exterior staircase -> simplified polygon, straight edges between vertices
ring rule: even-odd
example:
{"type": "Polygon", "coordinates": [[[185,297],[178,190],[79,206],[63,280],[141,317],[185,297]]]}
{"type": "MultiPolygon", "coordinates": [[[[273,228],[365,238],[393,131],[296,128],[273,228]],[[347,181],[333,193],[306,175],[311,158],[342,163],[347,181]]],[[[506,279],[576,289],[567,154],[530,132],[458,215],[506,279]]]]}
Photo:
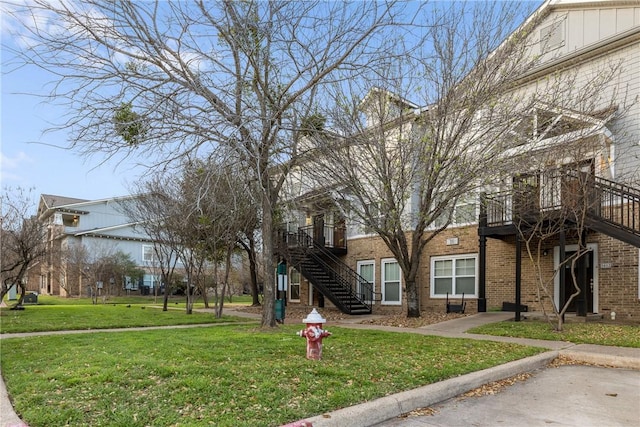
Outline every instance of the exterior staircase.
{"type": "Polygon", "coordinates": [[[278,231],[277,238],[276,253],[285,259],[289,265],[295,268],[325,297],[344,313],[354,315],[371,314],[372,310],[371,306],[373,295],[373,285],[364,279],[332,253],[330,249],[315,240],[303,230],[299,228],[296,232],[278,231]]]}
{"type": "Polygon", "coordinates": [[[589,228],[634,246],[640,248],[640,189],[601,178],[595,177],[593,187],[597,200],[592,209],[587,210],[586,224],[589,228]]]}

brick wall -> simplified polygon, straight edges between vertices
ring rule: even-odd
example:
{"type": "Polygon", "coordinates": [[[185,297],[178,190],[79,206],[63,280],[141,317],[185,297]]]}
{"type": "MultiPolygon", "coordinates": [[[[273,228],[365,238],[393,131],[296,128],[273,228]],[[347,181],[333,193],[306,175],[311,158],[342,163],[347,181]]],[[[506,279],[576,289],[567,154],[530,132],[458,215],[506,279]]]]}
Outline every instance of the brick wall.
{"type": "MultiPolygon", "coordinates": [[[[640,319],[639,281],[638,277],[639,249],[604,235],[594,233],[588,235],[587,242],[597,244],[594,273],[597,293],[597,311],[608,316],[611,311],[615,311],[618,319],[640,319]]],[[[440,312],[446,311],[446,298],[430,298],[430,278],[431,256],[478,254],[479,242],[476,225],[449,229],[436,236],[424,249],[417,279],[422,310],[440,312]],[[447,239],[458,238],[458,244],[447,244],[447,239]]],[[[530,242],[531,256],[527,250],[527,243],[522,243],[521,303],[529,306],[529,311],[541,311],[543,306],[548,311],[552,311],[551,300],[554,295],[554,249],[559,243],[555,240],[543,243],[540,250],[540,270],[536,271],[536,264],[530,260],[538,257],[537,241],[530,242]],[[541,291],[540,283],[547,286],[549,295],[541,291]]],[[[503,302],[515,302],[515,268],[516,264],[515,235],[504,240],[487,239],[486,280],[487,310],[500,309],[503,302]]],[[[379,237],[367,237],[348,240],[348,254],[342,259],[355,271],[358,261],[375,260],[375,292],[380,292],[381,260],[394,257],[379,237]]],[[[374,302],[374,314],[406,313],[406,293],[403,288],[403,306],[382,305],[380,301],[374,302]]],[[[303,279],[301,289],[301,305],[308,305],[308,283],[303,279]]],[[[476,299],[465,297],[468,313],[477,312],[476,299]]],[[[568,236],[566,246],[576,244],[575,240],[568,236]]],[[[331,302],[325,299],[325,306],[331,306],[331,302]]]]}

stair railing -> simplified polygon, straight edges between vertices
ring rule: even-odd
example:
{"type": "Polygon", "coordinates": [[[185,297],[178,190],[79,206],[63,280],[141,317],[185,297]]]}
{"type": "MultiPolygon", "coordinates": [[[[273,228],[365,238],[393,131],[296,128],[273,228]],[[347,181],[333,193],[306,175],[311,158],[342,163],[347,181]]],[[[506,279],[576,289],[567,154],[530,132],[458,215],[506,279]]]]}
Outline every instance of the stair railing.
{"type": "MultiPolygon", "coordinates": [[[[323,270],[329,275],[333,282],[337,284],[349,297],[341,301],[347,310],[352,310],[355,304],[364,306],[370,311],[373,297],[373,284],[369,282],[348,266],[322,245],[313,239],[304,229],[300,228],[295,232],[280,231],[278,240],[285,243],[287,248],[297,248],[316,263],[322,266],[323,270]]],[[[292,252],[289,249],[289,258],[292,252]]]]}
{"type": "Polygon", "coordinates": [[[587,211],[590,215],[598,219],[640,236],[640,190],[624,184],[598,177],[594,177],[594,185],[598,200],[598,203],[594,205],[594,209],[587,211]]]}

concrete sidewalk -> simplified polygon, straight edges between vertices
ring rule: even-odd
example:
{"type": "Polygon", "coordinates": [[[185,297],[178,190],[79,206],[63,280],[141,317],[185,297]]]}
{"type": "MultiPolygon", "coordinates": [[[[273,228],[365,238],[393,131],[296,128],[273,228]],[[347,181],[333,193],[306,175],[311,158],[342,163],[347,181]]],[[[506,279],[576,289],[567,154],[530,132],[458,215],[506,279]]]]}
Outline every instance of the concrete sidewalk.
{"type": "MultiPolygon", "coordinates": [[[[470,329],[484,324],[507,320],[513,317],[513,313],[499,312],[477,314],[418,328],[403,328],[359,323],[367,319],[367,316],[355,316],[344,320],[328,322],[331,325],[360,329],[383,330],[392,332],[413,333],[446,337],[510,342],[550,349],[542,354],[422,387],[314,417],[299,422],[306,421],[316,427],[337,426],[358,426],[367,427],[393,420],[399,416],[419,408],[427,407],[454,397],[487,383],[510,377],[525,372],[530,372],[542,369],[551,361],[560,355],[565,355],[576,360],[610,367],[630,369],[640,371],[640,349],[589,345],[577,345],[567,342],[490,336],[464,333],[470,329]]],[[[15,413],[5,387],[4,382],[0,375],[0,427],[16,427],[25,425],[15,413]]],[[[225,309],[225,314],[252,319],[259,319],[260,315],[225,309]]],[[[28,334],[2,334],[0,338],[24,337],[47,334],[48,333],[32,333],[28,334]]],[[[103,332],[104,330],[53,332],[57,334],[103,332]]],[[[180,328],[216,326],[214,325],[187,325],[180,328]]],[[[638,388],[638,400],[640,402],[640,388],[638,388]]],[[[124,331],[120,329],[111,332],[124,331]]],[[[148,328],[135,328],[143,330],[148,328]]]]}
{"type": "MultiPolygon", "coordinates": [[[[629,370],[632,374],[615,372],[615,375],[631,378],[631,393],[627,392],[627,397],[630,401],[626,412],[620,415],[633,417],[637,422],[629,425],[640,425],[639,413],[640,393],[640,349],[580,344],[578,345],[568,342],[490,336],[464,333],[470,329],[485,324],[512,319],[514,313],[500,312],[487,312],[417,328],[400,328],[362,324],[347,324],[336,321],[338,325],[361,329],[373,329],[448,337],[509,342],[550,349],[541,354],[404,392],[303,420],[316,427],[368,427],[372,426],[397,427],[423,426],[428,427],[441,426],[445,427],[475,425],[479,426],[504,425],[537,425],[527,423],[521,414],[516,414],[513,419],[489,422],[460,417],[446,419],[442,424],[430,417],[421,417],[404,420],[397,417],[420,408],[425,408],[446,401],[490,382],[497,381],[523,373],[544,370],[551,361],[562,355],[579,362],[629,370]]],[[[584,423],[584,418],[577,418],[577,424],[562,424],[566,426],[627,425],[612,423],[584,423]]],[[[552,390],[562,389],[562,382],[553,380],[545,386],[552,390]]],[[[590,372],[581,372],[581,380],[589,380],[590,372]]],[[[601,377],[614,370],[604,369],[605,373],[600,373],[601,377]]],[[[483,408],[481,413],[492,412],[487,408],[483,408]]],[[[523,395],[515,397],[522,402],[523,395]]],[[[560,404],[559,410],[568,409],[560,404]]],[[[545,425],[545,421],[538,425],[545,425]]]]}

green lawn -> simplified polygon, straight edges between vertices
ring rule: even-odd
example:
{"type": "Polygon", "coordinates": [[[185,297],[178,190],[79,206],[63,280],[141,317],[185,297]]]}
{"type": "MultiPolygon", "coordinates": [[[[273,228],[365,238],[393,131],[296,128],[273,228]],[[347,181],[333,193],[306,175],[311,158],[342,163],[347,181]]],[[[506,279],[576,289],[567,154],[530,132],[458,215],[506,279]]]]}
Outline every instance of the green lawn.
{"type": "MultiPolygon", "coordinates": [[[[545,350],[505,343],[433,337],[412,334],[357,330],[327,326],[333,335],[325,339],[323,361],[310,361],[305,358],[305,340],[295,334],[303,325],[286,325],[268,331],[259,329],[256,324],[215,325],[205,328],[176,329],[11,338],[1,340],[1,370],[16,410],[29,426],[71,425],[76,426],[275,426],[532,355],[545,350]]],[[[212,314],[198,313],[185,315],[183,298],[172,301],[172,310],[162,312],[149,297],[114,298],[107,304],[91,305],[89,301],[42,297],[37,306],[29,306],[23,311],[1,310],[0,329],[3,333],[44,330],[120,328],[125,327],[217,322],[212,314]]],[[[501,322],[477,328],[471,332],[599,344],[640,347],[640,329],[636,326],[605,325],[594,323],[568,323],[563,334],[554,333],[546,322],[501,322]]],[[[226,318],[222,321],[245,320],[226,318]]]]}
{"type": "Polygon", "coordinates": [[[24,310],[10,310],[4,307],[0,312],[0,333],[11,333],[60,330],[76,330],[137,327],[211,323],[247,320],[228,316],[218,319],[211,313],[204,313],[194,312],[188,316],[185,312],[183,304],[165,312],[160,308],[154,307],[144,304],[129,304],[67,305],[39,305],[26,305],[24,310]]]}
{"type": "Polygon", "coordinates": [[[294,334],[301,326],[282,326],[272,331],[262,331],[251,325],[221,325],[207,328],[122,332],[6,339],[2,340],[1,369],[16,410],[29,426],[206,426],[275,426],[496,365],[538,353],[543,350],[513,344],[422,336],[413,334],[367,331],[327,327],[334,334],[325,339],[323,361],[312,361],[305,359],[305,340],[294,334]]]}
{"type": "MultiPolygon", "coordinates": [[[[126,304],[157,305],[162,305],[163,299],[162,294],[156,297],[152,295],[146,296],[133,295],[129,296],[110,296],[104,300],[101,298],[98,299],[98,304],[126,304]]],[[[38,295],[38,305],[92,305],[92,300],[88,297],[80,297],[66,298],[57,296],[43,295],[38,295]]],[[[246,305],[250,304],[252,300],[250,295],[242,295],[229,298],[225,298],[225,305],[231,304],[235,305],[239,304],[246,305]]],[[[185,296],[171,296],[169,300],[169,305],[180,305],[184,308],[185,300],[185,296]]],[[[205,307],[201,298],[196,298],[196,307],[205,307]]],[[[7,303],[10,307],[14,302],[6,300],[7,303]]],[[[213,300],[209,302],[213,305],[213,300]]]]}
{"type": "Polygon", "coordinates": [[[548,340],[565,341],[580,344],[591,344],[640,348],[640,326],[634,325],[622,325],[591,322],[565,323],[563,332],[555,332],[548,322],[540,320],[529,320],[518,322],[508,321],[493,323],[477,327],[466,332],[472,333],[499,336],[518,337],[548,340]]]}

